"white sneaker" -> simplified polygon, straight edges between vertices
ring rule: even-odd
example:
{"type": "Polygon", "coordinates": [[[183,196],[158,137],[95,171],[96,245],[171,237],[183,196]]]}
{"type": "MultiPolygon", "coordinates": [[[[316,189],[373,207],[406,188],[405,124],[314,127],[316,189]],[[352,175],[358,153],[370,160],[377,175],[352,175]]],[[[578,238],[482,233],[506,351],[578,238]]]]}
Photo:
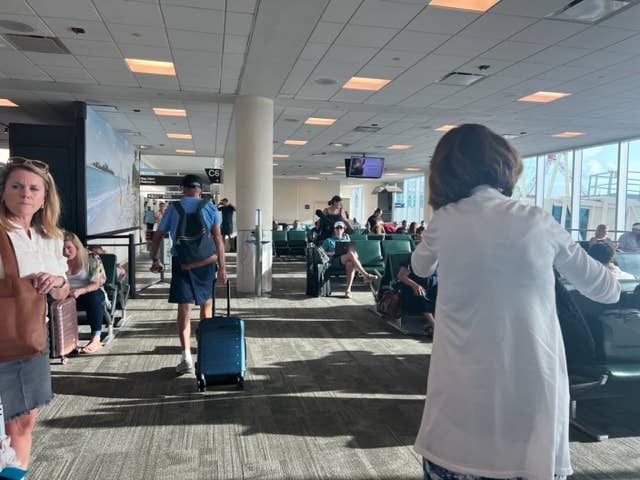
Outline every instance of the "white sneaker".
{"type": "Polygon", "coordinates": [[[178,376],[183,375],[187,373],[193,373],[193,362],[190,360],[182,360],[176,367],[176,373],[178,376]]]}

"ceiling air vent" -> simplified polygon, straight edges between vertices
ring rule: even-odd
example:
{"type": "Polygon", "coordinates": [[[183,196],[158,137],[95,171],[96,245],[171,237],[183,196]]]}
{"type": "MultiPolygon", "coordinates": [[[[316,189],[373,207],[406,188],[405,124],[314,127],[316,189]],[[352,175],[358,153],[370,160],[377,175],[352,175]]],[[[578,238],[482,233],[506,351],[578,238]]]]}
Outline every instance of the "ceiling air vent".
{"type": "Polygon", "coordinates": [[[551,14],[547,18],[574,22],[591,24],[599,21],[608,16],[613,14],[622,8],[630,4],[631,0],[573,0],[560,10],[551,14]]]}
{"type": "Polygon", "coordinates": [[[70,52],[58,38],[36,35],[4,34],[5,39],[13,45],[17,50],[31,52],[35,52],[51,54],[70,54],[70,52]]]}
{"type": "Polygon", "coordinates": [[[468,86],[480,80],[485,77],[483,75],[463,72],[453,72],[446,75],[441,79],[439,83],[447,85],[460,86],[468,86]]]}
{"type": "Polygon", "coordinates": [[[382,127],[370,126],[359,126],[353,129],[354,132],[363,133],[375,133],[382,129],[380,128],[382,127]]]}

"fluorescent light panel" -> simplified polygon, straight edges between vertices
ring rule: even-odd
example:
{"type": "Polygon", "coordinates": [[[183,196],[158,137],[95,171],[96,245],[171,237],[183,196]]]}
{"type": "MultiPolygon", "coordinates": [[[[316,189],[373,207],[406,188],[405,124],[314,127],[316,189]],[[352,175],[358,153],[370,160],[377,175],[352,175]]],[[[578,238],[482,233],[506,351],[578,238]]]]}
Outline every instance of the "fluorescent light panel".
{"type": "Polygon", "coordinates": [[[189,149],[176,149],[176,153],[187,154],[195,154],[196,152],[195,150],[189,149]]]}
{"type": "Polygon", "coordinates": [[[421,169],[420,168],[412,167],[408,167],[403,170],[413,172],[421,171],[421,169]]]}
{"type": "Polygon", "coordinates": [[[446,132],[447,132],[452,129],[457,127],[457,125],[443,125],[435,129],[435,131],[446,132]]]}
{"type": "Polygon", "coordinates": [[[312,125],[329,126],[335,123],[336,119],[332,118],[331,118],[309,117],[304,123],[308,125],[312,125]]]}
{"type": "Polygon", "coordinates": [[[187,115],[186,110],[183,109],[167,108],[154,107],[153,110],[156,115],[163,116],[169,116],[186,117],[187,115]]]}
{"type": "Polygon", "coordinates": [[[275,158],[289,158],[289,154],[273,154],[272,157],[275,158]]]}
{"type": "Polygon", "coordinates": [[[341,170],[345,170],[345,166],[337,166],[336,169],[341,170]]]}
{"type": "Polygon", "coordinates": [[[342,88],[347,89],[361,90],[372,91],[377,91],[387,85],[392,80],[363,77],[352,77],[349,81],[344,84],[342,88]]]}
{"type": "Polygon", "coordinates": [[[485,12],[498,2],[500,0],[432,0],[428,5],[438,7],[472,11],[485,12]]]}
{"type": "Polygon", "coordinates": [[[167,133],[167,137],[171,139],[192,139],[192,135],[191,134],[175,133],[167,133]]]}
{"type": "Polygon", "coordinates": [[[404,150],[408,149],[412,147],[412,145],[402,144],[395,144],[388,147],[387,148],[387,149],[392,150],[404,150]]]}
{"type": "Polygon", "coordinates": [[[518,99],[518,101],[529,102],[544,103],[548,103],[571,95],[570,93],[556,92],[539,91],[518,99]]]}
{"type": "Polygon", "coordinates": [[[291,145],[300,146],[304,145],[308,143],[308,141],[304,140],[285,140],[283,143],[287,145],[291,145]]]}
{"type": "Polygon", "coordinates": [[[318,177],[307,177],[307,179],[312,180],[320,180],[320,178],[318,177]]]}
{"type": "Polygon", "coordinates": [[[581,136],[586,134],[584,132],[570,131],[566,131],[559,133],[551,135],[554,137],[561,138],[571,138],[581,136]]]}
{"type": "Polygon", "coordinates": [[[396,176],[399,174],[395,172],[389,172],[384,175],[386,176],[396,176]]]}
{"type": "Polygon", "coordinates": [[[327,175],[325,176],[333,175],[333,173],[331,172],[320,172],[320,175],[327,175]]]}
{"type": "Polygon", "coordinates": [[[277,166],[280,164],[277,163],[273,163],[273,166],[277,166]]]}
{"type": "Polygon", "coordinates": [[[171,62],[151,60],[124,58],[129,68],[132,72],[149,74],[173,76],[176,75],[174,64],[171,62]]]}
{"type": "Polygon", "coordinates": [[[18,107],[18,105],[8,99],[4,98],[0,98],[0,106],[3,107],[18,107]]]}

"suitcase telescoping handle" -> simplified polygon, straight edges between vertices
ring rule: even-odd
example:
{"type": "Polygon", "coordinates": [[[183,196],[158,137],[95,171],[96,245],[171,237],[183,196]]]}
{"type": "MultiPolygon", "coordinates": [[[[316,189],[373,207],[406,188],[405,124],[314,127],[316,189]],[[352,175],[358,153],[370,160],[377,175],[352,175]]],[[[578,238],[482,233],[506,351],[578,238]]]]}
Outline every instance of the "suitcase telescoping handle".
{"type": "MultiPolygon", "coordinates": [[[[230,279],[227,279],[226,286],[227,309],[227,317],[230,317],[230,308],[231,290],[230,279]]],[[[215,315],[216,305],[215,286],[217,282],[214,282],[213,285],[212,293],[213,305],[213,309],[212,313],[214,317],[215,315]]]]}

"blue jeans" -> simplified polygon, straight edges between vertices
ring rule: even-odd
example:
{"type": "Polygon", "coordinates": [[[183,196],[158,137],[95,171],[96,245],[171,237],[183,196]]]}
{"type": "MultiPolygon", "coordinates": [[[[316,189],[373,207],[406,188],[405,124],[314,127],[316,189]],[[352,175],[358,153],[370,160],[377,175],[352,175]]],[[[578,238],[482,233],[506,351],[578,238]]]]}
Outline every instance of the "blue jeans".
{"type": "Polygon", "coordinates": [[[86,311],[87,315],[87,319],[92,331],[92,336],[97,336],[101,334],[104,316],[105,294],[101,289],[98,289],[79,296],[76,300],[77,306],[86,311]]]}

